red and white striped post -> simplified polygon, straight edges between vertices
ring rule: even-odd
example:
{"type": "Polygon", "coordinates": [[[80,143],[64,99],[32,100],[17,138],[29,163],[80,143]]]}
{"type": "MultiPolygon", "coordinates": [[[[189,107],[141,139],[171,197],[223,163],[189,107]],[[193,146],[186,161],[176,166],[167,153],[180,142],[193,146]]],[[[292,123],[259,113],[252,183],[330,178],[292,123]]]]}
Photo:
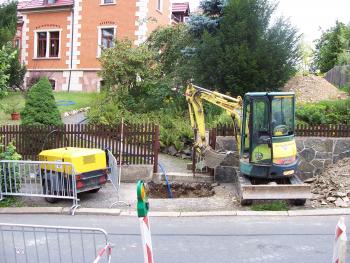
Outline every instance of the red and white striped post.
{"type": "Polygon", "coordinates": [[[345,263],[346,261],[347,243],[346,228],[345,221],[344,217],[341,217],[338,222],[335,232],[335,239],[333,255],[333,259],[332,263],[345,263]]]}
{"type": "Polygon", "coordinates": [[[140,225],[142,241],[144,257],[144,263],[154,263],[153,257],[152,244],[150,227],[150,223],[148,215],[149,204],[148,203],[147,196],[145,188],[143,181],[139,181],[137,185],[137,197],[138,201],[137,205],[137,209],[140,225]]]}
{"type": "Polygon", "coordinates": [[[138,219],[140,220],[141,232],[142,239],[144,258],[144,263],[153,263],[153,257],[152,244],[150,226],[149,218],[147,215],[146,217],[142,217],[138,219]]]}
{"type": "Polygon", "coordinates": [[[107,262],[109,263],[111,262],[112,248],[111,244],[109,243],[107,243],[105,247],[99,252],[96,258],[93,263],[98,263],[102,259],[105,254],[107,254],[107,262]]]}

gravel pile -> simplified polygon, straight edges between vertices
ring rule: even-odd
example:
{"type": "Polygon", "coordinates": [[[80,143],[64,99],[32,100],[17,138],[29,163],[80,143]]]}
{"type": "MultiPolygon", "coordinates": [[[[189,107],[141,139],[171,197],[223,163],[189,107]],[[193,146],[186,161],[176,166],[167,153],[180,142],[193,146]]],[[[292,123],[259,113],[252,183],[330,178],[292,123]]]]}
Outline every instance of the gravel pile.
{"type": "Polygon", "coordinates": [[[348,97],[346,93],[341,91],[331,84],[326,80],[324,78],[313,75],[306,76],[296,76],[288,81],[282,91],[290,91],[295,92],[297,102],[303,102],[301,103],[310,102],[316,102],[324,100],[342,99],[346,99],[348,97]]]}
{"type": "Polygon", "coordinates": [[[308,180],[311,184],[311,190],[313,197],[311,202],[314,207],[350,207],[350,158],[346,158],[337,162],[337,163],[330,166],[321,174],[314,177],[308,180]]]}

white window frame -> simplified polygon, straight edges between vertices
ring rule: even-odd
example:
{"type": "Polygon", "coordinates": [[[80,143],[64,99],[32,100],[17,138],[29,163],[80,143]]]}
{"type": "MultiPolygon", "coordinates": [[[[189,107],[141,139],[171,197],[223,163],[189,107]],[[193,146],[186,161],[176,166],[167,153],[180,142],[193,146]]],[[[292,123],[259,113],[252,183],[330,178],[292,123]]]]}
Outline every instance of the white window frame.
{"type": "Polygon", "coordinates": [[[117,35],[117,26],[115,25],[111,25],[113,26],[98,26],[98,35],[97,52],[97,57],[98,59],[101,55],[102,51],[102,29],[112,29],[110,28],[114,29],[114,40],[116,39],[117,35]]]}
{"type": "Polygon", "coordinates": [[[100,5],[115,5],[116,4],[116,0],[112,0],[114,1],[111,3],[107,3],[103,2],[106,0],[100,0],[100,5]]]}
{"type": "Polygon", "coordinates": [[[160,12],[162,12],[163,8],[163,0],[155,0],[157,1],[156,4],[156,10],[160,12]],[[159,7],[158,5],[159,2],[159,7]]]}
{"type": "Polygon", "coordinates": [[[34,30],[34,59],[60,59],[61,57],[61,43],[62,29],[44,29],[42,30],[34,30]],[[56,57],[50,57],[50,32],[59,32],[59,45],[58,56],[56,57]],[[40,33],[41,32],[45,32],[47,33],[46,40],[46,52],[45,57],[38,57],[38,51],[37,53],[38,43],[38,33],[40,33]]]}

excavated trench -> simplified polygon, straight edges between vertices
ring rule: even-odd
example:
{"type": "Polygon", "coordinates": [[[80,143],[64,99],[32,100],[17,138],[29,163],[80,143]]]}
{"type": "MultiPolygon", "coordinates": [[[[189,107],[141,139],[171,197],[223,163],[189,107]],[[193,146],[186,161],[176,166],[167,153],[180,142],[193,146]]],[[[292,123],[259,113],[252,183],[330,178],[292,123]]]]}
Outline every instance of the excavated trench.
{"type": "MultiPolygon", "coordinates": [[[[205,183],[180,183],[174,182],[170,184],[172,196],[174,198],[194,198],[209,197],[214,196],[215,192],[211,184],[205,183]]],[[[149,192],[149,197],[152,198],[161,198],[159,199],[169,198],[168,189],[166,183],[156,183],[152,181],[146,184],[149,192]]]]}

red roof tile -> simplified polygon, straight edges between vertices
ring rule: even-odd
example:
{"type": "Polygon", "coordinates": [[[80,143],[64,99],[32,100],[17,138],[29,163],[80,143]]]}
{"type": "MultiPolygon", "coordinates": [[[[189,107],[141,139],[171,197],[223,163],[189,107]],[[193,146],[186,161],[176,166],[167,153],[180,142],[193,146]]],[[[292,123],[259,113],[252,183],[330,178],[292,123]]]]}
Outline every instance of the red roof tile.
{"type": "Polygon", "coordinates": [[[181,12],[185,13],[190,11],[189,8],[189,3],[187,2],[183,2],[185,3],[173,3],[172,6],[172,10],[173,14],[175,12],[181,12]]]}
{"type": "Polygon", "coordinates": [[[20,0],[18,4],[18,10],[38,9],[45,8],[57,7],[64,6],[72,6],[74,2],[74,0],[57,0],[56,3],[51,4],[47,4],[47,0],[20,0]]]}

